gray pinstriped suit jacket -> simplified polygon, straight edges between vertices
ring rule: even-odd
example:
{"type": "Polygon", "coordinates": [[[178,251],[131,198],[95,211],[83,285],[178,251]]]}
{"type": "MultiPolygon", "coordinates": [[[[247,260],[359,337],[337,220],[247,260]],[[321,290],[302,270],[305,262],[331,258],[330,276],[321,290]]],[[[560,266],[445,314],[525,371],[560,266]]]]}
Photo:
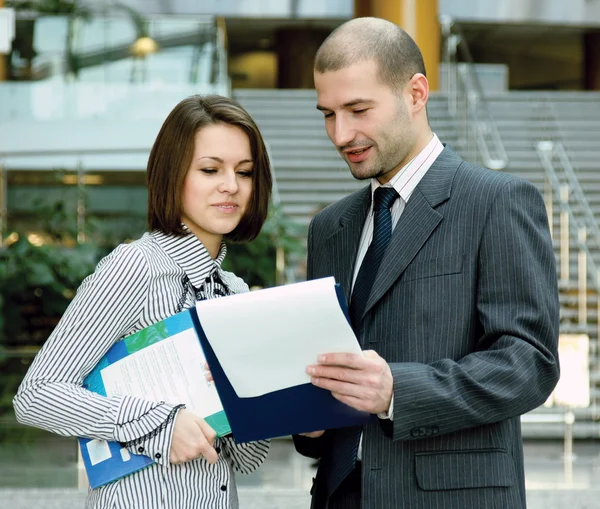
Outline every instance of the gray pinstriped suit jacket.
{"type": "MultiPolygon", "coordinates": [[[[378,421],[364,426],[362,461],[362,507],[366,509],[525,509],[524,470],[519,415],[544,403],[560,376],[557,357],[559,307],[554,257],[543,200],[534,186],[516,177],[471,166],[446,147],[413,193],[397,225],[372,290],[358,335],[364,349],[374,349],[390,364],[394,380],[394,421],[378,421]]],[[[348,301],[359,238],[370,204],[369,186],[320,211],[311,224],[308,244],[308,279],[333,275],[343,287],[348,301]]],[[[321,459],[312,493],[314,509],[327,508],[327,473],[335,447],[343,447],[335,430],[329,430],[319,439],[294,437],[299,453],[321,459]]]]}

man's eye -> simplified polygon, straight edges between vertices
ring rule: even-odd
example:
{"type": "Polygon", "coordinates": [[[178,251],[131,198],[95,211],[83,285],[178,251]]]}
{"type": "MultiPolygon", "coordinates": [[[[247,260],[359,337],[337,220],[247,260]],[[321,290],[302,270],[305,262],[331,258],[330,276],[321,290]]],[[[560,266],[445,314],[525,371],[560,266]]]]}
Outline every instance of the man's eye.
{"type": "Polygon", "coordinates": [[[354,110],[353,113],[356,114],[362,114],[368,111],[368,109],[360,109],[358,110],[354,110]]]}
{"type": "Polygon", "coordinates": [[[324,113],[324,117],[325,119],[332,118],[333,118],[334,114],[332,113],[324,113]]]}

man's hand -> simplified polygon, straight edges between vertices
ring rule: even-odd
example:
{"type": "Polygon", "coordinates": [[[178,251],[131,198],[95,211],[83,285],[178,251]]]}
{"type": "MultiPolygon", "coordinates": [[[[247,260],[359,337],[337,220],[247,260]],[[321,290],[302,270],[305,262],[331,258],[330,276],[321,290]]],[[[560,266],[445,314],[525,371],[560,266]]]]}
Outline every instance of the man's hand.
{"type": "Polygon", "coordinates": [[[316,386],[329,390],[336,399],[358,410],[375,414],[388,412],[393,392],[393,379],[390,368],[386,361],[373,351],[369,350],[360,355],[347,353],[333,353],[320,356],[318,360],[319,364],[309,366],[306,371],[311,377],[311,382],[316,386]]]}
{"type": "Polygon", "coordinates": [[[205,420],[197,416],[188,410],[182,409],[177,414],[172,439],[170,451],[170,463],[184,463],[202,457],[212,464],[216,463],[218,459],[218,455],[213,446],[216,436],[216,432],[207,424],[205,420]]]}

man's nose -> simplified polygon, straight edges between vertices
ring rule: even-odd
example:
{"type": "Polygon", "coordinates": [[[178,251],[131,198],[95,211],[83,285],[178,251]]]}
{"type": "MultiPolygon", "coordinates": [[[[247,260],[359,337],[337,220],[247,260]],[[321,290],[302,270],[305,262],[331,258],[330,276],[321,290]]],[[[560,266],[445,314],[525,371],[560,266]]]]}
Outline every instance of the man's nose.
{"type": "Polygon", "coordinates": [[[336,120],[335,125],[335,129],[333,139],[334,144],[340,149],[344,148],[347,145],[354,139],[355,135],[354,130],[348,121],[344,119],[339,116],[336,120]]]}

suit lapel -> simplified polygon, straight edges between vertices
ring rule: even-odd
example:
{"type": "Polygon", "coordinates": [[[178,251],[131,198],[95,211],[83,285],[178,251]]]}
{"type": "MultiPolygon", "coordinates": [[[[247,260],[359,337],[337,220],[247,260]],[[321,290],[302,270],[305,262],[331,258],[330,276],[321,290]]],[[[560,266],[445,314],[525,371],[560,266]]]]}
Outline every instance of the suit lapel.
{"type": "Polygon", "coordinates": [[[323,247],[327,252],[341,254],[341,256],[335,256],[333,260],[333,274],[337,283],[341,284],[347,303],[350,303],[351,288],[357,252],[364,223],[371,204],[371,187],[367,186],[355,194],[345,211],[340,218],[340,227],[325,242],[323,247]]]}
{"type": "Polygon", "coordinates": [[[435,209],[439,205],[449,199],[454,176],[462,160],[448,148],[445,148],[422,179],[410,198],[405,209],[396,226],[375,280],[364,313],[368,312],[382,297],[398,279],[443,219],[443,215],[435,209]]]}

